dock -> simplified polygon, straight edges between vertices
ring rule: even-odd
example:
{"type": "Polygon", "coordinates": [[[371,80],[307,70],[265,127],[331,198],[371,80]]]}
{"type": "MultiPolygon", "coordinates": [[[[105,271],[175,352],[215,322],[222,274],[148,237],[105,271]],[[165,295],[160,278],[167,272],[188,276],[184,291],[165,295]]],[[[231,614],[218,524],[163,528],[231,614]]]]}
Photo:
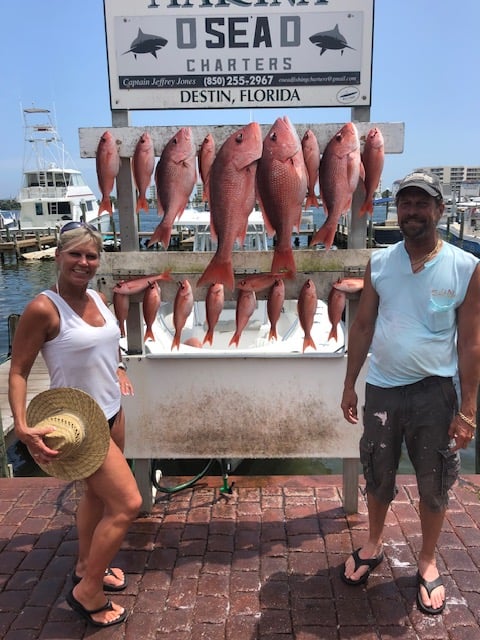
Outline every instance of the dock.
{"type": "MultiPolygon", "coordinates": [[[[478,523],[480,516],[480,476],[463,476],[455,486],[438,546],[438,567],[446,588],[446,608],[440,616],[423,615],[416,605],[416,576],[420,534],[416,484],[413,476],[399,476],[398,493],[387,514],[384,545],[385,560],[372,572],[367,585],[353,587],[343,583],[339,575],[346,557],[365,541],[367,525],[366,506],[359,477],[359,513],[347,516],[342,507],[341,476],[232,476],[233,494],[226,495],[220,492],[221,477],[208,476],[193,488],[171,495],[157,494],[151,514],[135,519],[112,565],[126,570],[128,585],[124,592],[111,594],[113,600],[130,611],[126,623],[97,633],[66,604],[65,597],[71,587],[77,549],[75,512],[82,489],[81,483],[67,483],[48,478],[0,479],[0,518],[2,566],[2,585],[0,589],[0,626],[3,640],[33,640],[101,637],[122,640],[130,638],[156,640],[343,640],[350,638],[369,640],[480,639],[480,539],[478,523]]],[[[183,478],[168,478],[179,483],[183,478]]]]}
{"type": "Polygon", "coordinates": [[[12,230],[2,231],[0,237],[0,261],[4,264],[6,255],[14,255],[18,261],[24,259],[33,251],[37,254],[36,259],[42,258],[40,254],[44,251],[56,246],[58,238],[58,230],[45,229],[43,230],[28,231],[12,230]]]}
{"type": "MultiPolygon", "coordinates": [[[[13,418],[8,401],[8,378],[10,367],[10,359],[0,365],[0,413],[6,447],[9,447],[14,441],[13,418]]],[[[28,382],[27,403],[37,394],[49,388],[49,379],[45,362],[40,354],[34,363],[28,382]]]]}

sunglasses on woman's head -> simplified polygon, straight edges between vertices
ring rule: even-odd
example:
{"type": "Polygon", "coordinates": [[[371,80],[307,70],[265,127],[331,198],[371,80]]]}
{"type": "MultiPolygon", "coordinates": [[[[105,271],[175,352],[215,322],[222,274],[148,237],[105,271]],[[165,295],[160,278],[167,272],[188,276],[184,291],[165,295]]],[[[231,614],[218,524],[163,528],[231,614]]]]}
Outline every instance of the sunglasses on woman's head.
{"type": "Polygon", "coordinates": [[[85,228],[96,232],[97,230],[94,226],[88,223],[81,221],[71,221],[63,225],[60,231],[60,234],[70,231],[75,229],[84,227],[85,228]]]}

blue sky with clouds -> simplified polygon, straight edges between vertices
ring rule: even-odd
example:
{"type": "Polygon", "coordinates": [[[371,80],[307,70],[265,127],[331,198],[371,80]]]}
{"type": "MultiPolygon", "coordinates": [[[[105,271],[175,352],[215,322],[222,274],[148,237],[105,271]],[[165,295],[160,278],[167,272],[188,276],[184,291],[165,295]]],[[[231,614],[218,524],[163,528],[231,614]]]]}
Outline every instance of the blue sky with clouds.
{"type": "MultiPolygon", "coordinates": [[[[480,128],[478,123],[480,106],[480,48],[478,42],[478,28],[480,24],[480,2],[473,0],[457,2],[433,0],[376,0],[375,8],[371,122],[405,122],[404,153],[387,155],[382,181],[383,188],[390,188],[393,181],[417,166],[440,165],[480,165],[480,128]]],[[[2,90],[0,94],[0,117],[2,136],[0,151],[0,198],[15,197],[20,186],[23,160],[23,123],[20,105],[54,108],[58,127],[68,151],[92,188],[97,192],[94,160],[79,159],[78,128],[111,126],[103,8],[102,0],[42,0],[22,0],[2,4],[2,35],[0,39],[0,58],[2,62],[2,90]]],[[[131,115],[131,125],[172,125],[245,123],[252,118],[268,125],[279,115],[288,114],[293,123],[343,123],[351,119],[350,108],[319,109],[268,109],[228,111],[134,111],[131,115]]]]}

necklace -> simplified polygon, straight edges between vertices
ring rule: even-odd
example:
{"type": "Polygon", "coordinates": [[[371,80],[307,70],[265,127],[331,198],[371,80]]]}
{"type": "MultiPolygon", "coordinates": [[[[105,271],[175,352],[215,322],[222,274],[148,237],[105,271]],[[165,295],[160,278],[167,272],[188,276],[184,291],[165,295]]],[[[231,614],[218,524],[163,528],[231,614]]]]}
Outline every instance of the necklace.
{"type": "Polygon", "coordinates": [[[413,261],[410,257],[412,272],[416,273],[422,269],[425,263],[432,259],[439,251],[443,243],[442,239],[439,238],[436,243],[435,247],[430,252],[418,259],[413,261]]]}

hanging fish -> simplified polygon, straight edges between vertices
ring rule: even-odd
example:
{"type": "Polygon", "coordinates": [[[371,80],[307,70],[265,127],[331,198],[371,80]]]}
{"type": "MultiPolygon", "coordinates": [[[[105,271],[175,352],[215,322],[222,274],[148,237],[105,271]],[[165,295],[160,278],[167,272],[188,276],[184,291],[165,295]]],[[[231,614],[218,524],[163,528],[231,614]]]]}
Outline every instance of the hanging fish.
{"type": "Polygon", "coordinates": [[[296,267],[291,244],[293,228],[300,229],[303,203],[307,189],[307,173],[303,156],[301,142],[296,131],[287,116],[276,120],[264,140],[262,155],[258,165],[257,176],[257,191],[268,234],[276,236],[271,271],[276,273],[284,270],[290,272],[293,277],[296,273],[296,267]]]}
{"type": "Polygon", "coordinates": [[[283,307],[285,296],[285,287],[283,279],[277,279],[272,286],[269,293],[267,301],[267,313],[270,323],[270,329],[268,338],[269,340],[278,339],[277,332],[277,324],[283,307]]]}
{"type": "Polygon", "coordinates": [[[206,306],[207,331],[202,344],[208,343],[213,344],[213,338],[214,330],[224,306],[224,285],[220,283],[213,283],[209,288],[207,292],[205,304],[206,306]]]}
{"type": "Polygon", "coordinates": [[[233,344],[238,347],[241,335],[256,307],[256,297],[255,292],[252,291],[240,290],[238,295],[236,309],[236,329],[234,334],[229,343],[229,347],[233,344]]]}
{"type": "Polygon", "coordinates": [[[148,212],[149,206],[146,196],[146,191],[150,185],[155,163],[155,155],[153,142],[148,132],[144,132],[137,142],[132,160],[132,171],[138,194],[137,196],[136,213],[142,210],[148,212]]]}
{"type": "Polygon", "coordinates": [[[351,207],[353,194],[357,187],[359,181],[361,160],[360,155],[360,142],[356,126],[351,122],[344,125],[327,144],[320,163],[319,178],[323,207],[327,215],[327,220],[310,241],[311,246],[322,242],[327,250],[332,246],[340,217],[348,212],[351,207]]]}
{"type": "Polygon", "coordinates": [[[155,339],[152,328],[154,322],[161,304],[161,291],[157,282],[153,282],[150,286],[147,287],[144,293],[142,304],[143,317],[145,322],[146,328],[144,336],[144,342],[148,339],[155,341],[155,339]]]}
{"type": "Polygon", "coordinates": [[[147,244],[148,247],[156,243],[161,243],[164,249],[168,249],[174,220],[182,216],[197,180],[196,163],[196,149],[193,138],[191,127],[183,127],[170,139],[163,150],[155,170],[155,182],[157,194],[157,200],[158,214],[163,216],[161,221],[154,231],[147,244]]]}
{"type": "Polygon", "coordinates": [[[312,207],[319,207],[318,199],[315,193],[315,187],[318,181],[320,160],[320,151],[317,138],[316,137],[312,130],[308,129],[305,133],[302,139],[302,147],[303,155],[308,177],[307,196],[305,203],[305,209],[312,207]]]}
{"type": "Polygon", "coordinates": [[[303,351],[305,353],[306,348],[310,347],[316,350],[316,345],[311,335],[311,331],[318,303],[317,299],[316,288],[313,280],[309,279],[303,285],[298,298],[297,307],[300,324],[304,332],[303,351]]]}
{"type": "Polygon", "coordinates": [[[380,129],[374,127],[368,132],[362,156],[362,161],[365,172],[365,177],[364,181],[366,192],[365,199],[359,210],[360,215],[366,213],[373,214],[373,199],[376,191],[379,185],[384,165],[384,139],[380,129]]]}
{"type": "Polygon", "coordinates": [[[106,211],[112,216],[112,206],[110,196],[113,190],[115,181],[120,169],[120,158],[116,141],[112,134],[107,129],[100,139],[96,152],[96,168],[98,183],[101,193],[101,200],[98,213],[106,211]]]}
{"type": "Polygon", "coordinates": [[[230,135],[217,152],[210,171],[209,186],[211,217],[211,232],[218,240],[217,250],[198,282],[198,286],[214,283],[222,283],[232,291],[235,285],[232,258],[233,246],[238,238],[242,244],[246,236],[249,216],[255,204],[255,179],[257,164],[262,152],[261,130],[258,123],[252,122],[230,135]]]}
{"type": "Polygon", "coordinates": [[[209,188],[209,178],[210,172],[215,156],[215,142],[213,137],[209,132],[204,139],[200,148],[198,159],[200,176],[203,183],[203,189],[202,202],[210,201],[209,188]]]}
{"type": "Polygon", "coordinates": [[[190,282],[186,279],[178,283],[180,284],[174,301],[173,322],[175,330],[175,334],[172,342],[171,351],[175,346],[178,350],[180,343],[181,333],[189,316],[193,309],[194,300],[192,288],[190,282]]]}

